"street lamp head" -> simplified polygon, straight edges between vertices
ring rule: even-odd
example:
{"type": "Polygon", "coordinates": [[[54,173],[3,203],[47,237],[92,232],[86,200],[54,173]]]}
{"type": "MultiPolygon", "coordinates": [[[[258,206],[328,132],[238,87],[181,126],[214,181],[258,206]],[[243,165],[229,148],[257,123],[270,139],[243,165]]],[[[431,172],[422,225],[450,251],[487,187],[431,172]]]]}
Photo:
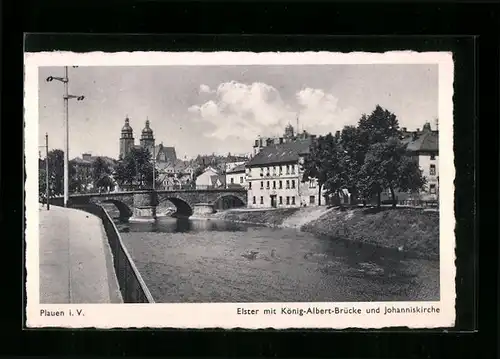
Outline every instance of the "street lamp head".
{"type": "Polygon", "coordinates": [[[83,101],[85,97],[83,96],[78,96],[77,99],[77,101],[83,101]]]}
{"type": "Polygon", "coordinates": [[[54,77],[53,79],[53,76],[48,76],[50,77],[47,77],[46,81],[49,82],[53,81],[54,77]]]}

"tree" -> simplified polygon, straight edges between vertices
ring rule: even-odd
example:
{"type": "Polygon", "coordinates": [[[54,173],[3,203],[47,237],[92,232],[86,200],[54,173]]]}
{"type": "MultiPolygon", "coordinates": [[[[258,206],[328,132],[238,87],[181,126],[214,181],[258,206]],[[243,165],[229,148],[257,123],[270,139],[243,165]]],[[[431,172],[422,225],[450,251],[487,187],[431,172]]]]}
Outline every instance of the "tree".
{"type": "MultiPolygon", "coordinates": [[[[59,149],[54,149],[48,153],[48,155],[46,159],[39,161],[39,191],[43,191],[45,197],[46,186],[45,188],[46,180],[46,164],[47,158],[49,163],[49,193],[50,197],[64,194],[64,152],[59,149]]],[[[72,192],[77,188],[79,183],[75,178],[76,172],[73,162],[69,162],[69,184],[68,182],[69,191],[72,192]]]]}
{"type": "Polygon", "coordinates": [[[46,172],[45,168],[39,168],[39,176],[38,180],[39,186],[39,201],[45,202],[46,194],[46,172]]]}
{"type": "Polygon", "coordinates": [[[112,181],[110,177],[112,171],[110,167],[104,160],[102,157],[97,157],[92,164],[91,171],[94,188],[100,190],[105,188],[108,189],[112,186],[112,181]]]}
{"type": "Polygon", "coordinates": [[[359,175],[359,182],[362,192],[366,197],[377,193],[377,206],[380,207],[381,203],[381,192],[385,189],[389,189],[391,194],[393,208],[396,204],[395,190],[400,190],[404,191],[421,189],[425,184],[425,180],[417,163],[411,158],[406,151],[406,145],[402,144],[398,138],[391,138],[385,142],[377,143],[372,146],[367,154],[359,175]]]}
{"type": "MultiPolygon", "coordinates": [[[[136,185],[140,188],[152,187],[153,181],[153,165],[150,152],[146,149],[142,148],[132,148],[130,152],[122,159],[118,163],[115,170],[115,178],[120,185],[136,185]]],[[[158,182],[158,170],[154,171],[156,184],[158,182]]]]}
{"type": "Polygon", "coordinates": [[[338,185],[340,172],[339,173],[338,148],[337,142],[332,134],[330,133],[324,136],[320,136],[313,141],[310,146],[308,155],[306,156],[302,167],[303,173],[302,182],[306,182],[313,178],[317,179],[319,196],[318,203],[321,206],[321,200],[323,187],[326,183],[328,187],[328,193],[332,193],[338,185]]]}
{"type": "Polygon", "coordinates": [[[396,115],[378,105],[375,108],[370,115],[363,114],[358,122],[357,127],[346,127],[342,132],[341,142],[348,156],[349,164],[350,165],[346,166],[351,183],[351,188],[353,192],[358,193],[365,199],[373,194],[378,194],[378,202],[380,202],[380,195],[384,188],[378,189],[383,184],[378,184],[376,180],[367,176],[366,172],[372,164],[373,159],[370,159],[368,164],[365,165],[366,157],[374,145],[385,143],[391,139],[400,137],[401,133],[396,115]]]}
{"type": "Polygon", "coordinates": [[[374,144],[388,141],[390,138],[399,137],[401,133],[400,134],[399,124],[396,115],[378,105],[377,105],[374,111],[368,116],[363,115],[358,123],[358,136],[360,141],[360,145],[364,146],[367,148],[374,144]]]}

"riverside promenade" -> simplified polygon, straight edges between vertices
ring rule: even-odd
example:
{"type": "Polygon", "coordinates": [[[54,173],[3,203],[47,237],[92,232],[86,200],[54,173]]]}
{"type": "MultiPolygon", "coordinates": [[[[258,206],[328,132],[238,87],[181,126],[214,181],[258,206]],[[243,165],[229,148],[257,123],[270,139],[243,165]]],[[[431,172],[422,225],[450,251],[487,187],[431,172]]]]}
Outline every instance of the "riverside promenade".
{"type": "Polygon", "coordinates": [[[100,218],[86,212],[74,209],[52,206],[48,210],[40,204],[39,211],[40,224],[39,229],[40,303],[45,304],[76,303],[123,303],[113,266],[113,261],[110,247],[100,218]]]}

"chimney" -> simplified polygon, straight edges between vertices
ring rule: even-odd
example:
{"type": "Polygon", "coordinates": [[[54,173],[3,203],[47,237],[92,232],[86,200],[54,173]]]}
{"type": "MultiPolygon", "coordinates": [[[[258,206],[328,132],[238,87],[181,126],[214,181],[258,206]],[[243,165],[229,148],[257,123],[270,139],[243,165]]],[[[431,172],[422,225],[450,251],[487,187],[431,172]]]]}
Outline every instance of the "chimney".
{"type": "Polygon", "coordinates": [[[405,133],[407,132],[407,128],[406,127],[402,127],[402,132],[405,133]]]}
{"type": "Polygon", "coordinates": [[[336,131],[335,134],[335,138],[339,139],[340,137],[341,131],[336,131]]]}
{"type": "Polygon", "coordinates": [[[417,128],[416,131],[417,133],[420,132],[420,128],[417,128]]]}

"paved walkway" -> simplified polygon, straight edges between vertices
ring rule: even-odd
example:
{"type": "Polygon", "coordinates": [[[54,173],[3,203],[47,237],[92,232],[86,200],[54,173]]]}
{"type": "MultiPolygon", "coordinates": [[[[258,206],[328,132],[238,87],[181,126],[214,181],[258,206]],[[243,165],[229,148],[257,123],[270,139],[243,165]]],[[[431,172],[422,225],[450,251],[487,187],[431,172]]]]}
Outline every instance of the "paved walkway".
{"type": "Polygon", "coordinates": [[[121,303],[122,301],[112,262],[112,256],[101,220],[96,216],[83,211],[54,206],[50,206],[49,212],[45,207],[40,207],[39,241],[40,245],[39,257],[40,265],[40,303],[54,304],[63,303],[121,303]]]}

